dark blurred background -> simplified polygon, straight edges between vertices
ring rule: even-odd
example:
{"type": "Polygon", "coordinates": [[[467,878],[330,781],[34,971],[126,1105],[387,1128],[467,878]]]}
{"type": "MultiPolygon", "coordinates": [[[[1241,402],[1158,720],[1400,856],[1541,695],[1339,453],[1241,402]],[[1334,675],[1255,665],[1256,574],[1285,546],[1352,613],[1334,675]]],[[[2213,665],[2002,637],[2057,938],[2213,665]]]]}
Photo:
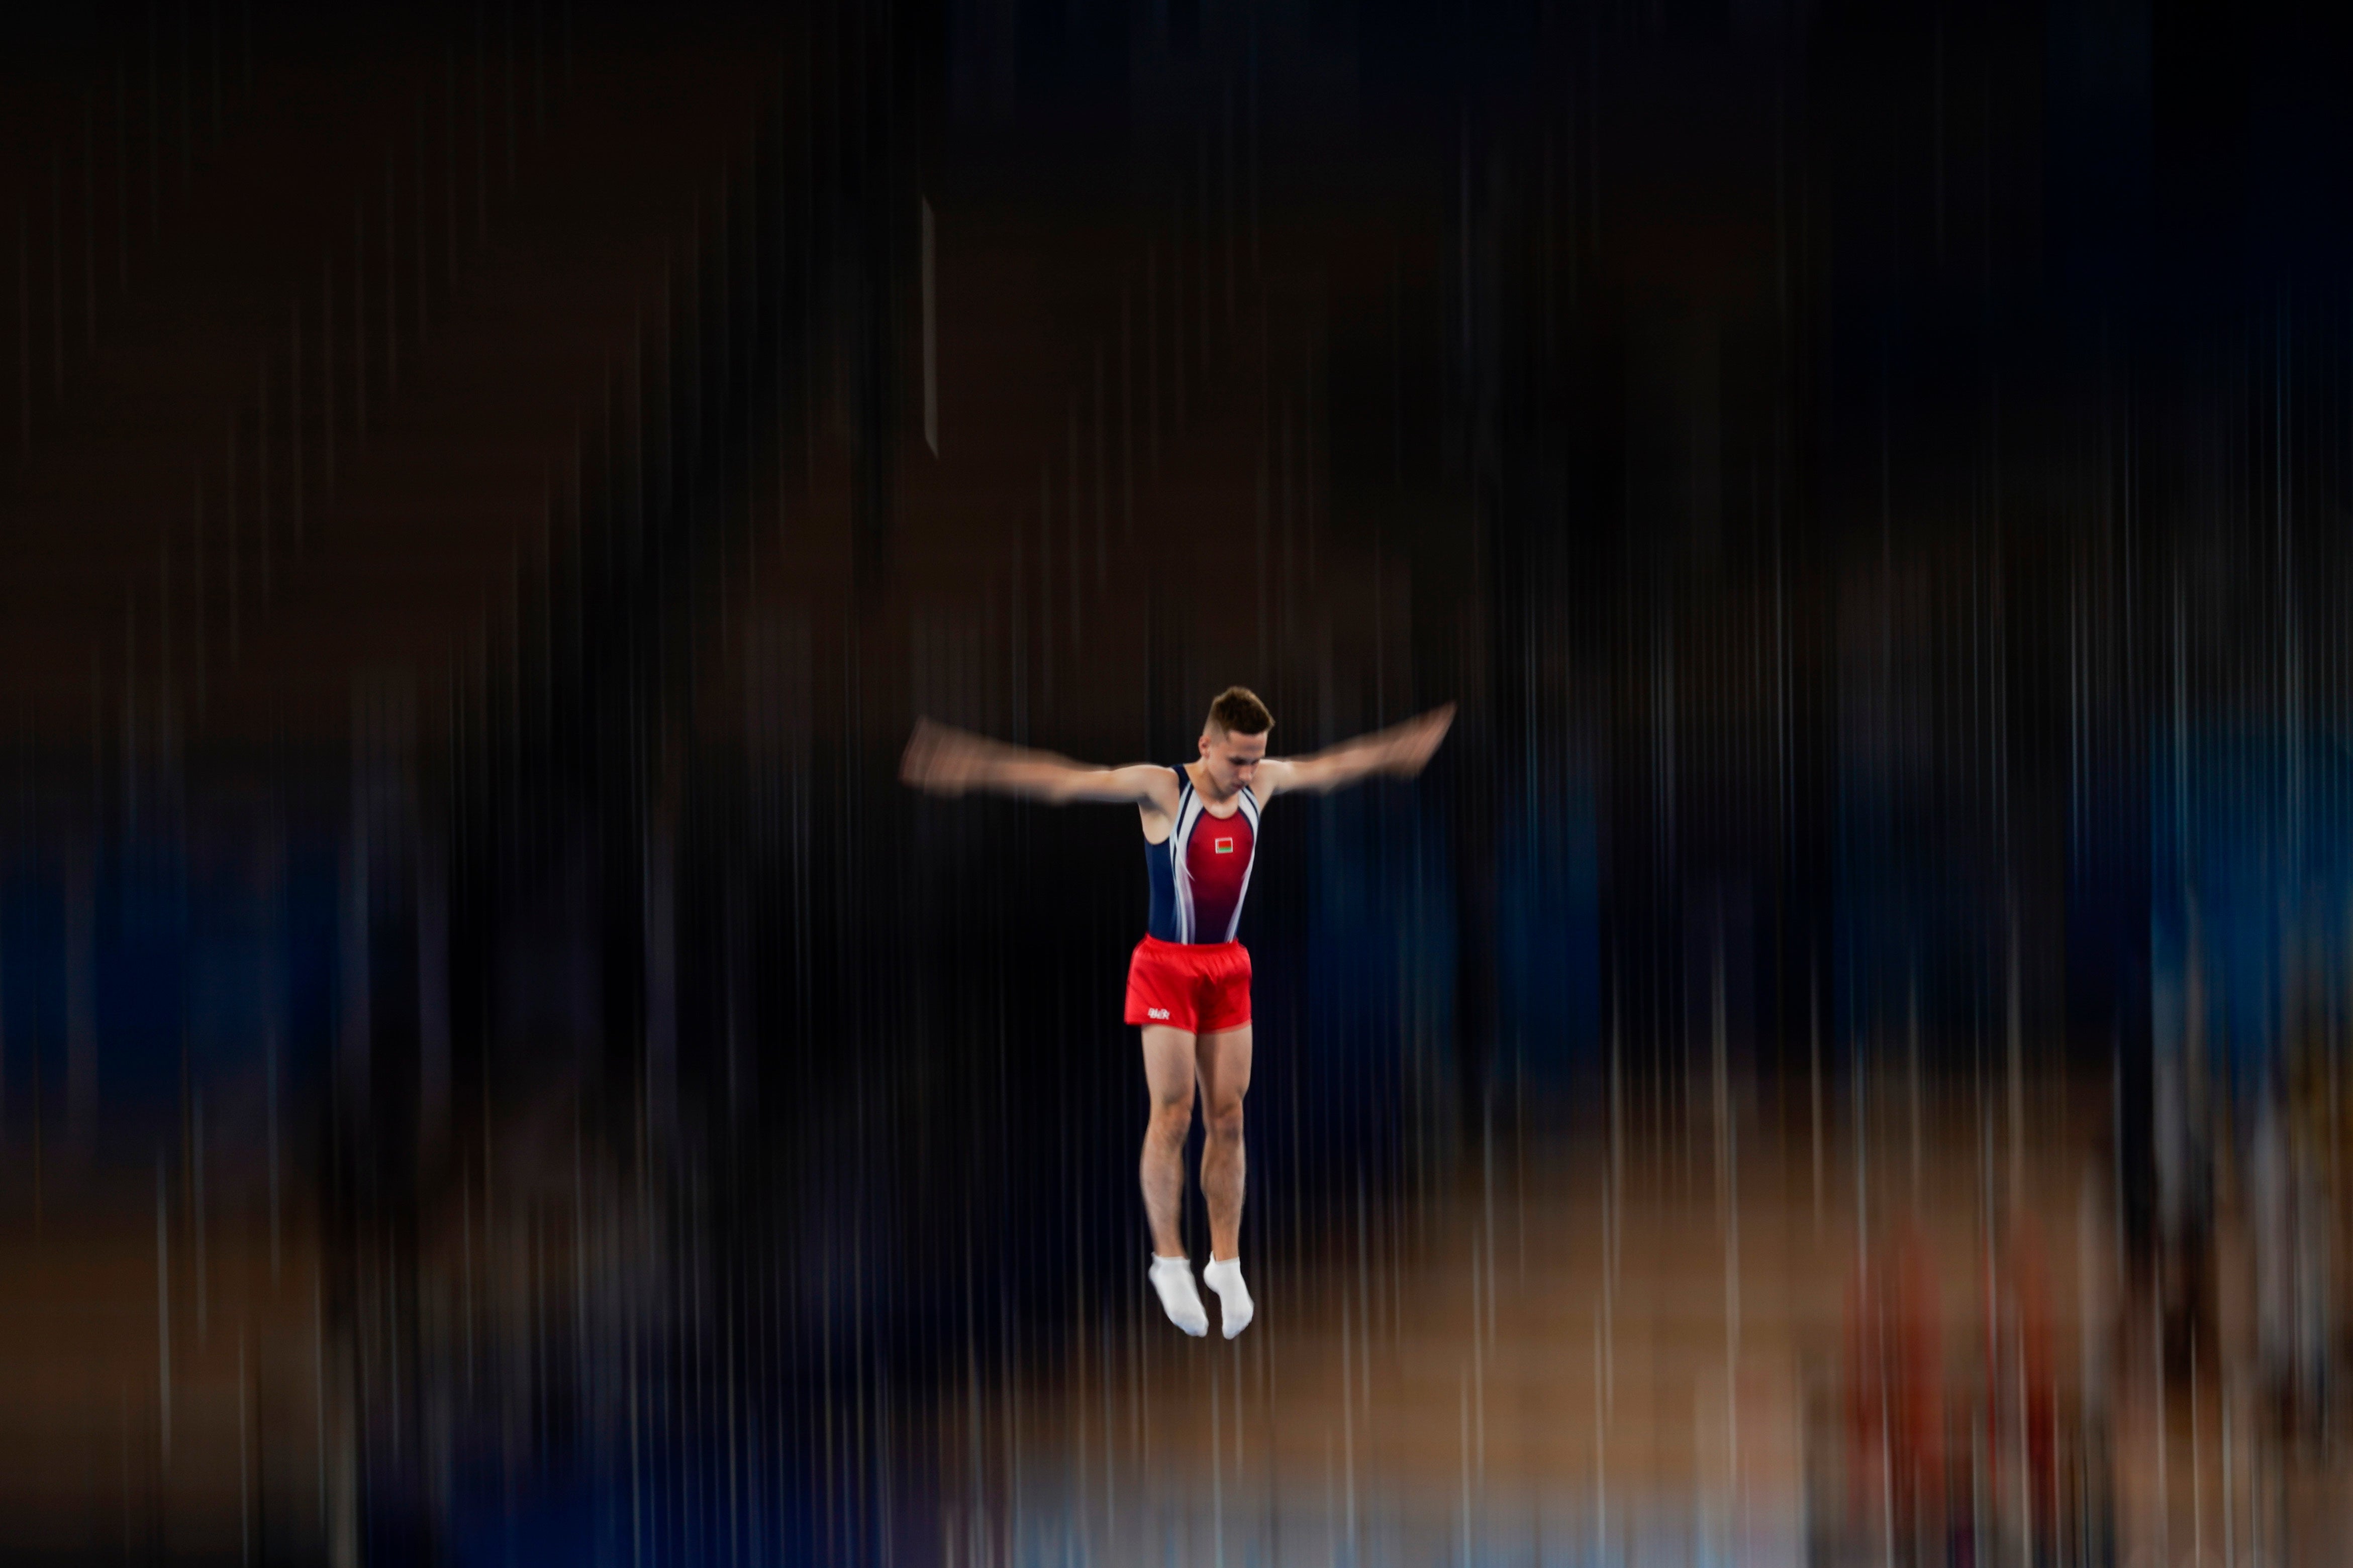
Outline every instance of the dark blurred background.
{"type": "Polygon", "coordinates": [[[0,28],[0,1553],[18,1562],[664,1563],[2109,1562],[2130,1551],[2341,1561],[2353,919],[2353,107],[2344,19],[2300,5],[952,0],[776,6],[160,1],[14,14],[0,28]],[[1247,1340],[1183,1342],[1143,1291],[1141,1064],[1116,1009],[1145,890],[1126,813],[914,796],[895,769],[918,714],[1083,759],[1184,761],[1211,695],[1236,681],[1266,698],[1285,755],[1459,700],[1456,729],[1421,778],[1274,805],[1244,934],[1257,968],[1247,1340]]]}

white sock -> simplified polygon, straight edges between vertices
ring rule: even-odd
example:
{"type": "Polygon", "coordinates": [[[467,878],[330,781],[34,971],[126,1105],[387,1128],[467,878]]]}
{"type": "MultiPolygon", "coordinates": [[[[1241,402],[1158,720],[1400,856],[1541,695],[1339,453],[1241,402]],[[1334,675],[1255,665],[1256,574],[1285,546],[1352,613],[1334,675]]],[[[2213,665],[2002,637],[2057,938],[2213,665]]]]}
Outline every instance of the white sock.
{"type": "Polygon", "coordinates": [[[1232,1340],[1250,1322],[1254,1314],[1254,1303],[1243,1280],[1238,1258],[1219,1260],[1213,1258],[1201,1277],[1220,1298],[1222,1309],[1222,1329],[1225,1339],[1232,1340]]]}
{"type": "Polygon", "coordinates": [[[1199,1338],[1207,1333],[1208,1320],[1205,1309],[1198,1297],[1188,1258],[1183,1257],[1165,1258],[1155,1255],[1148,1276],[1170,1321],[1188,1335],[1199,1338]]]}

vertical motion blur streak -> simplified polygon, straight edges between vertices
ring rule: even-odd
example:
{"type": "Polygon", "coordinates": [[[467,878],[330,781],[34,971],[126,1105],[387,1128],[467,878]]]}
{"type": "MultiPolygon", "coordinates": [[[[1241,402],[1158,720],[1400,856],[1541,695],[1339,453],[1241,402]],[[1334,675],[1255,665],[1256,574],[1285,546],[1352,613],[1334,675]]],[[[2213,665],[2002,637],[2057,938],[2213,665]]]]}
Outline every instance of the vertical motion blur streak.
{"type": "MultiPolygon", "coordinates": [[[[2348,39],[2296,9],[2064,1],[2007,8],[812,0],[810,4],[107,2],[0,26],[0,1559],[261,1563],[2335,1563],[2351,1559],[2353,619],[2348,39]],[[1133,807],[907,789],[902,755],[921,721],[1105,767],[1194,761],[1212,697],[1239,683],[1265,701],[1271,769],[1456,703],[1426,772],[1250,802],[1245,1331],[1180,1334],[1155,1289],[1137,1172],[1152,1099],[1124,986],[1151,897],[1133,807]]],[[[1192,1268],[1210,1262],[1203,1108],[1177,1220],[1192,1268]]]]}

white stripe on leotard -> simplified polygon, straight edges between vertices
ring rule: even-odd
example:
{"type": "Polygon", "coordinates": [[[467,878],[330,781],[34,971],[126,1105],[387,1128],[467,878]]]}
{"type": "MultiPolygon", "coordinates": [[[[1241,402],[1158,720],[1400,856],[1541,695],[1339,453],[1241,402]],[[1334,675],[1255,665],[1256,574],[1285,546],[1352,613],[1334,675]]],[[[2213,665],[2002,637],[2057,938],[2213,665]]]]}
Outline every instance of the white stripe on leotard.
{"type": "Polygon", "coordinates": [[[1246,818],[1252,830],[1250,850],[1224,937],[1229,942],[1237,938],[1240,915],[1245,906],[1251,875],[1254,871],[1256,845],[1259,830],[1259,806],[1253,793],[1245,786],[1240,793],[1240,811],[1246,818]]]}
{"type": "Polygon", "coordinates": [[[1195,942],[1195,911],[1187,861],[1187,849],[1193,828],[1203,814],[1202,803],[1186,775],[1184,780],[1176,825],[1168,840],[1176,900],[1178,942],[1189,943],[1195,942]]]}

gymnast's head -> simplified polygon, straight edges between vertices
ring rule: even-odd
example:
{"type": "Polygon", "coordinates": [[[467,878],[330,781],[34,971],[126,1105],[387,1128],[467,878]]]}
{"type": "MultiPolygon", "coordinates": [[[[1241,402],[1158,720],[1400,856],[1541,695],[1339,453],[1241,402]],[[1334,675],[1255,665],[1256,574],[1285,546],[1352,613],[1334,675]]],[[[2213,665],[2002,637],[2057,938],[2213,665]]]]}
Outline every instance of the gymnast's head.
{"type": "Polygon", "coordinates": [[[1198,744],[1202,764],[1218,792],[1226,795],[1252,784],[1258,763],[1264,758],[1273,719],[1258,695],[1241,686],[1229,686],[1212,700],[1198,744]]]}

